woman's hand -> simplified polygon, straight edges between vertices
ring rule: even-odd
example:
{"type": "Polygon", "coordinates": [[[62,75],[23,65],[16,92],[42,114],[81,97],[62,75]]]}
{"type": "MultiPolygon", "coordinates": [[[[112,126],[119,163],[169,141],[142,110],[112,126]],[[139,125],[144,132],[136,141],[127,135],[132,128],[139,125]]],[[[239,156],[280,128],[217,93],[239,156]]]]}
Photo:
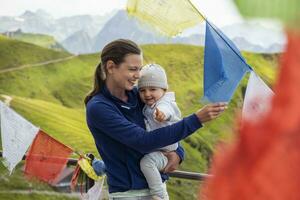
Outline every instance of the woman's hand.
{"type": "Polygon", "coordinates": [[[223,111],[227,109],[227,103],[225,102],[221,102],[219,103],[209,104],[205,106],[201,109],[194,114],[196,114],[198,118],[201,123],[205,123],[212,120],[213,119],[217,118],[223,111]]]}
{"type": "Polygon", "coordinates": [[[171,172],[175,170],[179,167],[180,161],[181,161],[179,156],[178,155],[175,151],[170,151],[172,152],[164,152],[163,154],[167,157],[168,161],[167,165],[166,166],[162,171],[163,173],[167,173],[171,172]]]}

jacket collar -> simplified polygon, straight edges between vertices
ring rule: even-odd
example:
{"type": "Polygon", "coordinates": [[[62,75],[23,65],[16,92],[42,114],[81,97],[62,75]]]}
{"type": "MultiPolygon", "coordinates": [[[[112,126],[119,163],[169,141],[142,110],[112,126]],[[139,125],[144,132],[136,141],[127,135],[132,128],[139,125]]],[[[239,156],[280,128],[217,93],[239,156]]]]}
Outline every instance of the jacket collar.
{"type": "Polygon", "coordinates": [[[108,89],[105,83],[102,88],[101,92],[104,96],[112,101],[116,104],[123,108],[130,110],[131,108],[135,108],[137,106],[138,102],[138,92],[136,87],[132,90],[130,91],[126,91],[126,95],[128,96],[128,100],[129,101],[125,102],[118,98],[112,95],[108,89]]]}

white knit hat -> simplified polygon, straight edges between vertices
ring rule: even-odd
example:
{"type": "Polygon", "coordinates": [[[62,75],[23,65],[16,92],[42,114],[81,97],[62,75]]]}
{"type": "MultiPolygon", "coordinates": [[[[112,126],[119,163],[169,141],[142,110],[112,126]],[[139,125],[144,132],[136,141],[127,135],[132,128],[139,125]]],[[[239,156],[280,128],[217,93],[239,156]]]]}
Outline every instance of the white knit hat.
{"type": "Polygon", "coordinates": [[[141,75],[138,81],[138,89],[142,88],[143,87],[156,87],[164,89],[168,89],[167,77],[165,71],[160,65],[156,64],[149,64],[145,66],[144,66],[141,71],[141,75]]]}

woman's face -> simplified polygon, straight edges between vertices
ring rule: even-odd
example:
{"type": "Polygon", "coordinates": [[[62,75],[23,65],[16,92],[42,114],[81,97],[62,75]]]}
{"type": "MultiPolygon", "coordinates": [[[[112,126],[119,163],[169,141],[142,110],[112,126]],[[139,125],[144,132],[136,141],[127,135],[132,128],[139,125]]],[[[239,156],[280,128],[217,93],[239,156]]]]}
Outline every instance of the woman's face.
{"type": "Polygon", "coordinates": [[[142,65],[142,56],[137,54],[129,54],[124,58],[124,62],[121,63],[117,66],[112,69],[112,73],[110,74],[112,78],[114,81],[116,87],[120,89],[128,90],[132,90],[135,84],[139,78],[140,76],[140,72],[142,65]]]}

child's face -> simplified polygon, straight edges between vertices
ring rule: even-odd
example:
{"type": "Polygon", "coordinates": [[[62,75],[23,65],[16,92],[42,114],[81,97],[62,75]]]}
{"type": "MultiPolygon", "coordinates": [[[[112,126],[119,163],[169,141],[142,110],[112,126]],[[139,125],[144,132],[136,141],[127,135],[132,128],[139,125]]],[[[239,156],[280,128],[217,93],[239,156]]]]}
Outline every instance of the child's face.
{"type": "Polygon", "coordinates": [[[139,89],[139,94],[141,99],[145,104],[150,106],[157,102],[165,93],[165,90],[161,88],[155,87],[143,87],[139,89]]]}

